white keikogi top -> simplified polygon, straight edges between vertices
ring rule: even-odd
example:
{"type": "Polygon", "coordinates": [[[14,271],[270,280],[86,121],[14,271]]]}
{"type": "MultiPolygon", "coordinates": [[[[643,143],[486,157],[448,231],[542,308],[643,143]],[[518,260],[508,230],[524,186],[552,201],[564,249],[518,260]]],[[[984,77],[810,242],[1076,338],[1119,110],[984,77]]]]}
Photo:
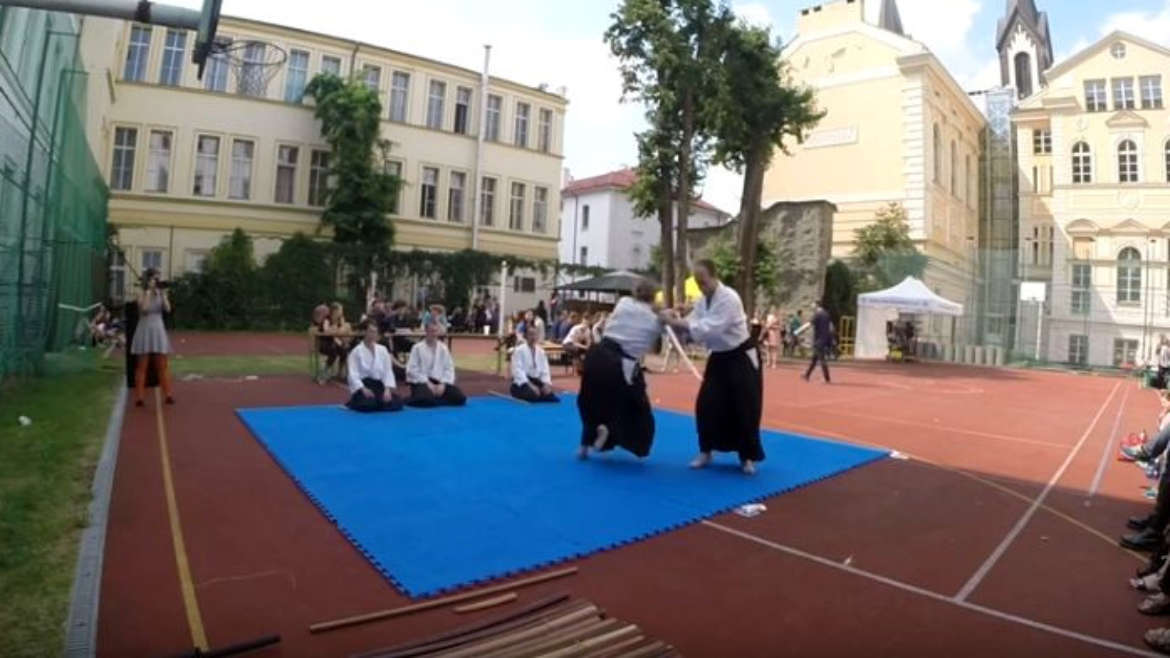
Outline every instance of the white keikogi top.
{"type": "Polygon", "coordinates": [[[692,337],[713,352],[721,352],[733,350],[749,339],[746,315],[740,297],[736,291],[720,282],[710,297],[705,296],[696,302],[692,312],[686,319],[692,337]]]}
{"type": "Polygon", "coordinates": [[[348,387],[351,393],[355,392],[363,387],[362,380],[367,378],[381,381],[387,389],[394,389],[397,385],[391,365],[392,361],[388,351],[382,344],[375,344],[372,352],[363,341],[351,350],[347,359],[347,379],[348,387]]]}
{"type": "Polygon", "coordinates": [[[639,360],[652,349],[656,340],[662,335],[663,327],[658,315],[649,304],[628,296],[620,299],[607,321],[603,337],[617,342],[625,354],[622,360],[623,374],[628,384],[632,381],[632,377],[639,360]]]}
{"type": "Polygon", "coordinates": [[[424,340],[416,343],[411,350],[406,367],[406,379],[408,384],[427,384],[430,379],[434,379],[446,385],[453,385],[455,381],[455,368],[448,348],[442,340],[436,341],[434,349],[424,340]]]}
{"type": "Polygon", "coordinates": [[[512,352],[512,378],[514,384],[522,386],[530,383],[530,378],[537,379],[547,385],[551,385],[551,373],[547,357],[543,349],[537,344],[533,350],[526,342],[519,344],[512,352]]]}

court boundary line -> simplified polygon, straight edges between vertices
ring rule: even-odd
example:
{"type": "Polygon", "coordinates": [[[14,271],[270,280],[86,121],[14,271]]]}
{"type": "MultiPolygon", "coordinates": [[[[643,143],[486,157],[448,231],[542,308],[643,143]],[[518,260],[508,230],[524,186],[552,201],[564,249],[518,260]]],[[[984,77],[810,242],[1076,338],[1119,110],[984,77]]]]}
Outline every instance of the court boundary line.
{"type": "MultiPolygon", "coordinates": [[[[1078,441],[1052,476],[1044,488],[1014,525],[1003,539],[954,597],[957,602],[965,602],[1008,549],[1033,516],[1083,447],[1123,382],[1119,381],[1115,385],[1078,441]]],[[[1119,404],[1118,413],[1120,414],[1121,408],[1119,404]]]]}
{"type": "Polygon", "coordinates": [[[1056,448],[1067,449],[1067,445],[1053,442],[996,434],[964,429],[943,425],[935,425],[928,423],[898,419],[881,416],[870,416],[838,411],[831,408],[822,412],[833,415],[847,418],[894,424],[899,424],[933,430],[945,430],[950,432],[1005,442],[1033,445],[1048,448],[1056,448]]]}
{"type": "Polygon", "coordinates": [[[207,651],[209,647],[199,607],[184,541],[174,485],[165,426],[163,419],[161,394],[157,388],[154,392],[156,421],[159,443],[164,489],[176,565],[182,598],[189,629],[194,646],[201,651],[207,651]]]}
{"type": "Polygon", "coordinates": [[[1090,486],[1086,499],[1086,505],[1094,496],[1098,490],[1110,460],[1108,458],[1116,441],[1122,415],[1121,411],[1125,409],[1129,395],[1132,389],[1127,387],[1121,403],[1120,411],[1115,417],[1115,421],[1108,440],[1105,445],[1102,451],[1102,455],[1090,486]]]}
{"type": "Polygon", "coordinates": [[[792,547],[774,542],[755,535],[708,520],[702,520],[702,525],[780,552],[873,581],[920,596],[1037,630],[1137,656],[1161,658],[1161,654],[1027,618],[1019,615],[958,599],[908,583],[842,563],[792,547]]]}

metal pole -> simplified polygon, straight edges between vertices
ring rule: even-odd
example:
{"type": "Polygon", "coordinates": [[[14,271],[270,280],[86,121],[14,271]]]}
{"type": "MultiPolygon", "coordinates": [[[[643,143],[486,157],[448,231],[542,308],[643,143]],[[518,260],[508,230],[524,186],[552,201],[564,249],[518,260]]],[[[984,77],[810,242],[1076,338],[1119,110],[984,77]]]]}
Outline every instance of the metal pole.
{"type": "Polygon", "coordinates": [[[1036,343],[1034,357],[1036,361],[1040,360],[1041,343],[1042,339],[1043,313],[1043,308],[1044,302],[1037,300],[1037,322],[1036,343]]]}
{"type": "Polygon", "coordinates": [[[505,308],[506,294],[507,266],[507,260],[501,262],[501,275],[499,289],[500,306],[499,313],[498,334],[501,339],[505,334],[505,321],[506,312],[505,308]]]}
{"type": "Polygon", "coordinates": [[[487,101],[489,89],[489,67],[491,44],[484,44],[484,64],[481,76],[481,86],[480,101],[481,109],[476,151],[475,180],[474,190],[477,192],[474,201],[474,215],[472,219],[472,249],[478,249],[478,230],[482,209],[482,187],[483,181],[482,172],[483,150],[485,138],[487,111],[487,101]]]}
{"type": "Polygon", "coordinates": [[[4,5],[58,12],[107,17],[188,30],[198,30],[202,11],[138,0],[4,0],[4,5]]]}

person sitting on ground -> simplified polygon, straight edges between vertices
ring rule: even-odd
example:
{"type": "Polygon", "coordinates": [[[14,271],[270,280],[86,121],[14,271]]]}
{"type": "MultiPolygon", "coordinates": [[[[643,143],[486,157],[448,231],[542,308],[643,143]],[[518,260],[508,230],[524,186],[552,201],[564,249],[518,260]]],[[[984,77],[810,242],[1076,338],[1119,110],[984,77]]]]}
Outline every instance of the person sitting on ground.
{"type": "MultiPolygon", "coordinates": [[[[1119,543],[1124,547],[1136,550],[1157,550],[1165,545],[1165,532],[1170,522],[1170,471],[1163,468],[1158,483],[1154,509],[1145,517],[1131,517],[1127,522],[1127,526],[1138,533],[1122,536],[1119,543]]],[[[1136,461],[1149,462],[1157,459],[1165,453],[1170,441],[1170,392],[1162,391],[1160,397],[1162,408],[1158,418],[1159,430],[1153,439],[1144,445],[1135,447],[1123,446],[1122,451],[1126,456],[1136,461]]]]}
{"type": "Polygon", "coordinates": [[[459,388],[455,386],[455,370],[453,361],[448,348],[444,342],[439,339],[441,328],[437,320],[432,318],[425,328],[425,339],[415,344],[412,349],[406,367],[406,379],[411,392],[406,404],[414,407],[461,406],[465,404],[466,398],[459,388]]]}
{"type": "Polygon", "coordinates": [[[396,381],[389,352],[385,347],[378,343],[378,329],[374,323],[366,323],[363,340],[350,351],[347,361],[348,367],[347,381],[351,396],[346,406],[352,410],[360,412],[396,411],[402,410],[403,402],[395,393],[396,381]]]}
{"type": "Polygon", "coordinates": [[[517,346],[512,353],[512,373],[511,396],[529,402],[559,402],[552,387],[550,366],[546,355],[539,342],[536,327],[530,324],[526,330],[525,341],[517,346]]]}

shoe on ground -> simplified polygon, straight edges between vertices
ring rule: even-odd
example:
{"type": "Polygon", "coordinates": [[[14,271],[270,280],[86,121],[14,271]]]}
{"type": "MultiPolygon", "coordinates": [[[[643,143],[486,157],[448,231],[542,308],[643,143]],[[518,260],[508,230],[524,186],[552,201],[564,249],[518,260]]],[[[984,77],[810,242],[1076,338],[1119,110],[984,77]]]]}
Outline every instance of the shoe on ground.
{"type": "Polygon", "coordinates": [[[1120,449],[1123,456],[1133,461],[1145,461],[1147,458],[1144,453],[1142,446],[1126,445],[1122,445],[1120,449]]]}
{"type": "Polygon", "coordinates": [[[1156,592],[1145,599],[1138,605],[1138,609],[1142,614],[1151,615],[1161,615],[1170,614],[1170,597],[1161,592],[1156,592]]]}
{"type": "Polygon", "coordinates": [[[1149,522],[1149,517],[1145,516],[1140,517],[1129,517],[1126,523],[1127,527],[1133,530],[1138,531],[1145,530],[1149,522]]]}
{"type": "Polygon", "coordinates": [[[1164,538],[1162,533],[1148,527],[1139,533],[1122,536],[1119,543],[1123,547],[1134,550],[1147,551],[1152,551],[1162,546],[1164,542],[1164,538]]]}

